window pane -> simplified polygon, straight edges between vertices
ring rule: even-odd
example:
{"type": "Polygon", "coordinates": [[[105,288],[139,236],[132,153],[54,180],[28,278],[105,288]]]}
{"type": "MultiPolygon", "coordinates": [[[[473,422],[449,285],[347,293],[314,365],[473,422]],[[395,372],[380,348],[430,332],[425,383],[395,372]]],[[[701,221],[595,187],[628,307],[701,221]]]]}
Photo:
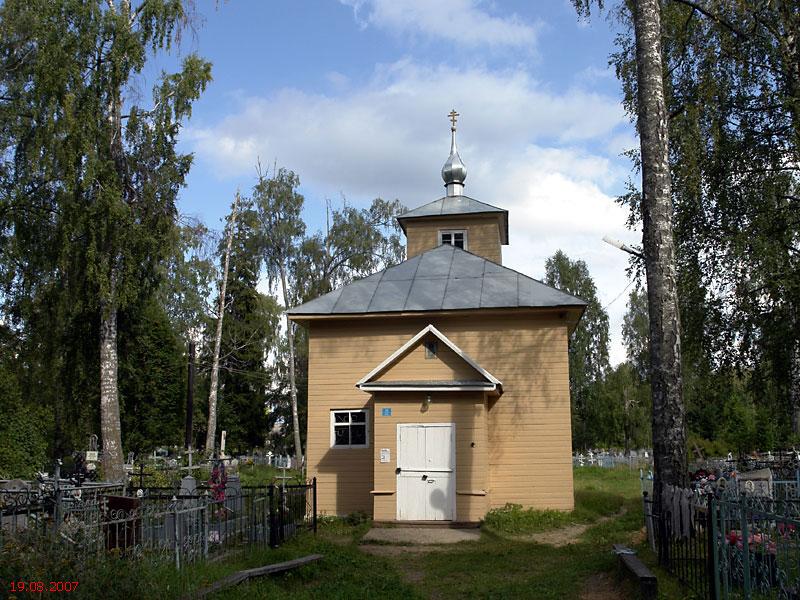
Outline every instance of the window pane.
{"type": "Polygon", "coordinates": [[[335,414],[334,412],[335,422],[338,423],[348,423],[349,421],[349,414],[346,412],[336,412],[335,414]]]}
{"type": "Polygon", "coordinates": [[[424,344],[426,353],[426,359],[431,359],[436,357],[437,353],[437,342],[434,340],[430,341],[426,341],[424,344]]]}
{"type": "Polygon", "coordinates": [[[441,243],[444,244],[448,244],[452,245],[452,234],[448,233],[442,233],[441,236],[441,243]]]}
{"type": "Polygon", "coordinates": [[[351,425],[351,444],[356,445],[366,445],[366,425],[351,425]]]}
{"type": "Polygon", "coordinates": [[[356,423],[365,423],[366,421],[366,413],[362,412],[353,412],[351,413],[350,414],[351,418],[351,422],[356,423]]]}
{"type": "Polygon", "coordinates": [[[456,233],[454,234],[453,235],[453,245],[462,249],[464,248],[464,234],[462,233],[456,233]]]}
{"type": "Polygon", "coordinates": [[[345,425],[342,426],[338,425],[334,427],[334,446],[346,446],[350,444],[349,435],[349,426],[345,425]]]}

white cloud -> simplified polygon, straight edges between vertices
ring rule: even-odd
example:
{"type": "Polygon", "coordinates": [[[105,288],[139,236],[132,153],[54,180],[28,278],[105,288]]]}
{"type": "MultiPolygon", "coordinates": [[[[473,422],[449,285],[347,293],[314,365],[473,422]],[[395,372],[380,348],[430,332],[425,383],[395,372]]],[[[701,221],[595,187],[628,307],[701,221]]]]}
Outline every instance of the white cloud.
{"type": "MultiPolygon", "coordinates": [[[[459,125],[459,146],[468,168],[466,194],[510,210],[510,246],[504,248],[505,264],[536,277],[542,277],[545,259],[561,247],[572,259],[585,259],[596,281],[601,301],[605,305],[625,288],[627,255],[602,243],[603,234],[639,244],[640,234],[625,230],[626,210],[614,203],[612,195],[620,192],[629,168],[612,153],[607,153],[607,143],[616,136],[629,141],[628,122],[617,99],[576,88],[558,94],[521,71],[492,72],[479,68],[424,67],[407,60],[381,67],[369,83],[359,88],[351,82],[338,96],[284,89],[270,96],[241,98],[219,122],[186,131],[202,168],[213,169],[222,178],[251,178],[257,157],[270,164],[273,159],[300,174],[309,203],[343,192],[353,203],[364,203],[375,197],[398,198],[409,207],[419,206],[444,194],[439,171],[449,148],[449,124],[445,116],[454,105],[462,116],[459,125]]],[[[610,307],[613,363],[625,359],[619,332],[625,301],[621,298],[610,307]]]]}
{"type": "Polygon", "coordinates": [[[510,245],[503,249],[504,264],[536,278],[543,278],[545,260],[561,248],[572,260],[585,260],[596,284],[600,303],[608,308],[611,337],[611,363],[615,364],[626,359],[621,337],[622,319],[626,309],[626,294],[614,301],[629,283],[626,274],[628,255],[602,242],[604,234],[634,244],[641,243],[641,233],[627,230],[625,224],[627,209],[616,204],[613,198],[598,187],[614,169],[605,158],[588,155],[576,149],[548,149],[530,147],[520,160],[509,168],[510,175],[501,185],[496,201],[509,210],[510,230],[510,245]],[[509,201],[501,201],[505,194],[509,201]]]}
{"type": "Polygon", "coordinates": [[[285,88],[270,96],[242,98],[235,102],[228,116],[206,128],[191,125],[186,134],[201,157],[209,159],[222,177],[252,172],[257,156],[270,160],[277,155],[280,162],[317,181],[338,181],[350,193],[375,193],[376,184],[388,196],[406,189],[409,181],[425,182],[421,175],[430,171],[432,163],[443,162],[449,135],[445,114],[455,106],[462,115],[460,142],[468,165],[480,172],[480,161],[522,150],[530,142],[555,144],[576,143],[609,136],[625,118],[617,99],[576,88],[557,94],[522,71],[495,72],[480,68],[425,67],[405,60],[379,67],[369,84],[334,96],[285,88]]]}
{"type": "Polygon", "coordinates": [[[340,0],[344,4],[353,7],[355,17],[362,27],[373,26],[403,35],[419,35],[435,39],[444,39],[454,43],[469,46],[485,46],[534,47],[540,23],[532,24],[525,23],[515,15],[504,17],[493,16],[480,7],[480,2],[473,0],[340,0]]]}

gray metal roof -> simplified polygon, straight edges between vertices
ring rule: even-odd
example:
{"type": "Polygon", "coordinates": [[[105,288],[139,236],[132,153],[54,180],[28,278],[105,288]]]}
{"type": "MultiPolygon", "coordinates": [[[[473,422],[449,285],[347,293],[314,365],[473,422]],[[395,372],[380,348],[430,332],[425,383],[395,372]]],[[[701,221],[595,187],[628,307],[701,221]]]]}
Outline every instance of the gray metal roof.
{"type": "Polygon", "coordinates": [[[463,195],[443,197],[405,213],[397,217],[398,222],[405,233],[405,221],[411,219],[437,217],[441,216],[498,213],[503,221],[503,228],[501,234],[503,244],[508,244],[508,211],[479,201],[463,195]]]}
{"type": "Polygon", "coordinates": [[[581,299],[551,287],[515,271],[450,245],[442,245],[394,266],[340,288],[289,310],[290,315],[330,315],[493,308],[546,307],[583,307],[587,304],[581,299]]]}

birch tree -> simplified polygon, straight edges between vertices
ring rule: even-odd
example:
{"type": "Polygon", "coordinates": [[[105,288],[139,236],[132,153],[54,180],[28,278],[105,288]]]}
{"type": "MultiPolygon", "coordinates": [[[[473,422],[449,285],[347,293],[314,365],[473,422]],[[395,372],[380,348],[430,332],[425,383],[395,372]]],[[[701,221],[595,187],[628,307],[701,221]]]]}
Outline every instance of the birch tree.
{"type": "Polygon", "coordinates": [[[222,271],[219,286],[219,294],[212,360],[209,389],[207,431],[205,449],[206,454],[210,455],[214,453],[216,436],[220,351],[222,342],[223,326],[227,294],[227,284],[233,240],[236,226],[237,213],[239,208],[240,195],[237,191],[228,220],[222,271]]]}
{"type": "MultiPolygon", "coordinates": [[[[660,0],[634,0],[629,4],[632,15],[635,47],[636,119],[639,136],[642,180],[641,193],[641,209],[649,317],[650,379],[652,398],[652,426],[655,485],[655,494],[658,499],[662,484],[680,485],[686,482],[686,435],[682,383],[680,322],[678,301],[675,244],[673,234],[673,212],[669,155],[668,124],[663,73],[660,0]]],[[[581,15],[587,16],[593,0],[572,0],[581,15]]],[[[603,0],[597,0],[598,7],[602,8],[603,0]]]]}
{"type": "MultiPolygon", "coordinates": [[[[305,233],[305,224],[301,217],[304,198],[297,190],[300,178],[293,172],[283,168],[276,168],[270,178],[260,171],[258,181],[253,190],[253,198],[261,226],[265,266],[270,286],[279,288],[285,311],[295,305],[297,298],[296,278],[294,276],[294,267],[297,260],[299,248],[305,233]]],[[[290,395],[295,455],[298,461],[304,457],[300,434],[296,369],[296,354],[294,325],[286,313],[286,323],[290,395]]]]}
{"type": "MultiPolygon", "coordinates": [[[[181,123],[191,115],[191,107],[210,79],[210,64],[191,54],[184,58],[179,73],[161,75],[154,86],[150,106],[139,106],[128,91],[132,78],[143,72],[149,52],[171,49],[188,17],[180,0],[146,0],[138,3],[91,0],[10,0],[0,8],[0,143],[2,147],[2,190],[4,210],[0,212],[0,229],[12,238],[12,251],[19,261],[4,261],[4,277],[11,284],[5,300],[23,312],[31,307],[30,294],[60,308],[57,317],[76,320],[78,311],[94,313],[99,337],[99,411],[105,476],[113,481],[123,477],[118,385],[117,318],[120,310],[157,284],[159,263],[168,253],[169,232],[175,225],[175,200],[191,165],[191,156],[175,152],[181,123]]],[[[63,321],[41,325],[55,336],[64,326],[63,321]]]]}

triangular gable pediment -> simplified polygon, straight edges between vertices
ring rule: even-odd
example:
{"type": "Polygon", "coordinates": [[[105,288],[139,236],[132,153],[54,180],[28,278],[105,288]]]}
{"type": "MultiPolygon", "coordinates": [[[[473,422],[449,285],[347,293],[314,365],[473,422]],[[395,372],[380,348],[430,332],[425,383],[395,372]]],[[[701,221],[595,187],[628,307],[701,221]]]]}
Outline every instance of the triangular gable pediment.
{"type": "Polygon", "coordinates": [[[355,386],[365,391],[379,391],[423,390],[430,391],[463,390],[474,390],[495,391],[501,388],[502,383],[470,357],[432,325],[428,325],[358,382],[355,386]],[[426,342],[436,342],[436,356],[426,357],[426,342]]]}

